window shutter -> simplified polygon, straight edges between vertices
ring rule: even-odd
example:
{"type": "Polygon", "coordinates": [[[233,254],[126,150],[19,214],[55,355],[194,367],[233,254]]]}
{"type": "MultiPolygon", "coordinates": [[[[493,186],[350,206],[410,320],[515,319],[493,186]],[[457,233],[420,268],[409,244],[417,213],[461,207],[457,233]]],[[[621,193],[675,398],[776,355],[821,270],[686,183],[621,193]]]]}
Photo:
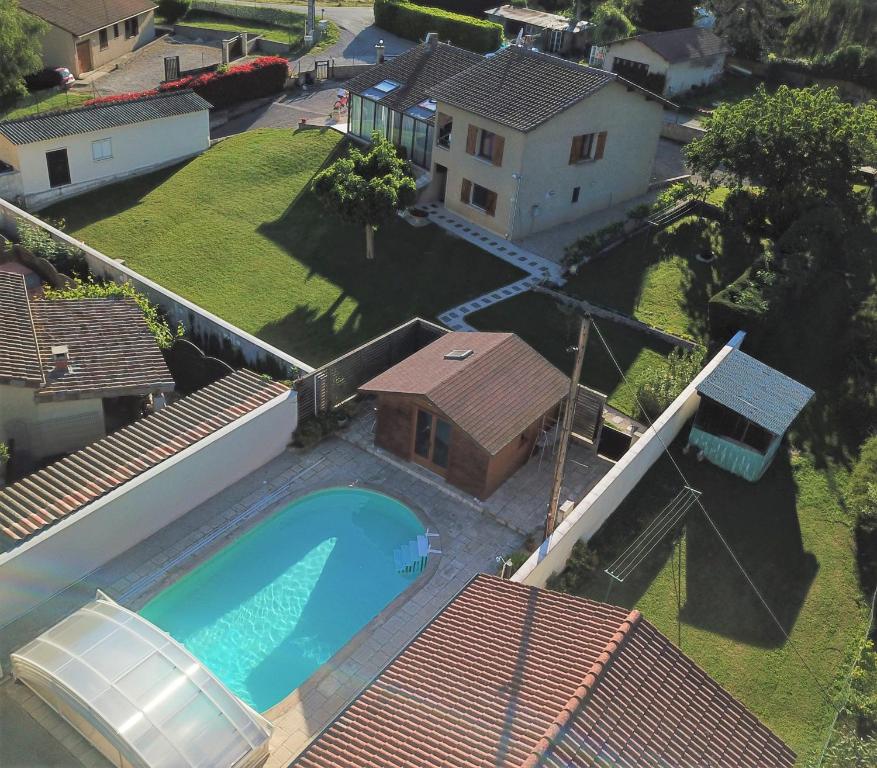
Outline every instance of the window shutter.
{"type": "Polygon", "coordinates": [[[461,186],[461,202],[469,204],[471,197],[471,188],[472,184],[470,180],[464,179],[463,178],[461,186]]]}
{"type": "Polygon", "coordinates": [[[581,135],[573,137],[570,151],[569,162],[570,165],[576,164],[580,159],[583,145],[584,137],[581,135]]]}
{"type": "Polygon", "coordinates": [[[492,165],[497,166],[501,166],[502,164],[504,149],[504,137],[495,134],[493,145],[492,165]]]}
{"type": "Polygon", "coordinates": [[[476,151],[478,128],[475,126],[470,124],[468,128],[466,148],[466,152],[471,155],[474,155],[476,151]]]}
{"type": "Polygon", "coordinates": [[[486,207],[486,213],[490,216],[494,216],[496,211],[497,198],[497,194],[494,192],[489,192],[487,196],[486,207]]]}
{"type": "Polygon", "coordinates": [[[596,150],[594,155],[594,159],[597,160],[601,159],[603,157],[607,134],[604,130],[597,135],[597,143],[596,150]]]}

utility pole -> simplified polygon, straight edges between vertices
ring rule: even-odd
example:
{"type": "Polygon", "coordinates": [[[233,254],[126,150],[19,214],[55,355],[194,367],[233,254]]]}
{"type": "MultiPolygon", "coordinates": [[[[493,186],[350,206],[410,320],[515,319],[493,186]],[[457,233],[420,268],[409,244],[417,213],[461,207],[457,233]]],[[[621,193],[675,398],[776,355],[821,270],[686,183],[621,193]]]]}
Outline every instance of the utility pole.
{"type": "Polygon", "coordinates": [[[582,316],[580,324],[578,342],[568,398],[560,430],[558,451],[554,471],[551,492],[545,526],[544,539],[548,538],[554,531],[560,499],[561,490],[569,440],[572,429],[576,398],[590,326],[590,316],[582,316]]]}

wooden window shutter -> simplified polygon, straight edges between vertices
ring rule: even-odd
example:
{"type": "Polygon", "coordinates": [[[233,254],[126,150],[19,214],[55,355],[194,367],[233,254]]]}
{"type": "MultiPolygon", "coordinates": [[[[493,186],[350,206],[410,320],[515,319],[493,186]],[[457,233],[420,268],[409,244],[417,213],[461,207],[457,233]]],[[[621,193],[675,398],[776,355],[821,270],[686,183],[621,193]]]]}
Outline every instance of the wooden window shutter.
{"type": "Polygon", "coordinates": [[[461,185],[461,202],[469,204],[471,197],[471,192],[472,182],[464,178],[461,185]]]}
{"type": "Polygon", "coordinates": [[[502,164],[504,149],[504,137],[495,134],[493,144],[492,164],[495,166],[501,166],[502,164]]]}
{"type": "Polygon", "coordinates": [[[596,150],[594,155],[594,159],[597,160],[601,159],[603,157],[607,134],[604,130],[597,135],[597,141],[596,150]]]}
{"type": "Polygon", "coordinates": [[[478,128],[475,126],[470,124],[468,127],[466,150],[467,154],[474,155],[476,151],[478,128]]]}
{"type": "Polygon", "coordinates": [[[584,136],[579,135],[573,137],[570,151],[569,162],[570,165],[576,164],[581,159],[582,147],[583,149],[584,136]]]}
{"type": "Polygon", "coordinates": [[[486,213],[490,216],[494,216],[496,212],[497,198],[497,194],[494,192],[489,192],[487,196],[486,207],[486,213]]]}

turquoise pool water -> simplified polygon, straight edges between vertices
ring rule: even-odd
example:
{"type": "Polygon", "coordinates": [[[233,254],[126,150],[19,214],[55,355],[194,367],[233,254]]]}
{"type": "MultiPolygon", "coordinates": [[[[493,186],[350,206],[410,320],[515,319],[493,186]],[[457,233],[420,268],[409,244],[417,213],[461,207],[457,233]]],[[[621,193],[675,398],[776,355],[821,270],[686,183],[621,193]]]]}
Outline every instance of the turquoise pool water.
{"type": "Polygon", "coordinates": [[[410,509],[392,498],[363,489],[337,488],[310,494],[283,508],[152,599],[140,613],[179,641],[217,675],[236,695],[261,712],[274,705],[303,682],[417,577],[396,572],[393,550],[424,532],[424,527],[410,509]]]}

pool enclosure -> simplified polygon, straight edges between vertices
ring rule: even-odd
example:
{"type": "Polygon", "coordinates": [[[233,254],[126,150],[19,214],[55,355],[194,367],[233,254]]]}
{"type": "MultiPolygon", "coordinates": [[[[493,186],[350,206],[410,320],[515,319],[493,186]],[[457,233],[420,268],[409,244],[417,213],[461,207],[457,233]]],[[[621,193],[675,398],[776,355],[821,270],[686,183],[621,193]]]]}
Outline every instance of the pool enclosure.
{"type": "Polygon", "coordinates": [[[261,765],[267,757],[272,725],[229,692],[194,656],[148,621],[98,593],[98,597],[11,655],[13,677],[28,686],[71,724],[114,765],[123,768],[181,768],[185,766],[249,768],[261,765]]]}

